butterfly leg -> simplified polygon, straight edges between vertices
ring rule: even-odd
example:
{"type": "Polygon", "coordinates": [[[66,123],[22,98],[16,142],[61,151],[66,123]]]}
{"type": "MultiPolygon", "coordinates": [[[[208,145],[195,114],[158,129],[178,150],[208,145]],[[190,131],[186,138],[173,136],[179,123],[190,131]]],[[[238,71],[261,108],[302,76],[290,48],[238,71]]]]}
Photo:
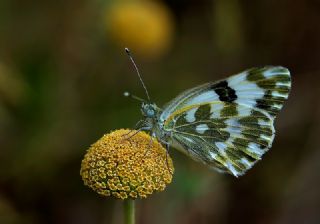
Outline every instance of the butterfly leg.
{"type": "Polygon", "coordinates": [[[153,138],[157,137],[155,135],[155,133],[152,133],[150,139],[148,150],[149,149],[152,147],[153,142],[153,138]]]}
{"type": "Polygon", "coordinates": [[[153,138],[157,137],[156,136],[155,133],[152,133],[150,137],[150,139],[148,147],[146,151],[145,150],[144,158],[146,156],[149,151],[149,150],[152,146],[153,142],[153,138]]]}
{"type": "Polygon", "coordinates": [[[144,131],[148,131],[151,129],[148,127],[143,127],[139,128],[140,129],[130,131],[126,134],[121,137],[125,136],[129,136],[127,137],[125,137],[124,140],[127,140],[131,138],[137,134],[141,131],[146,130],[144,131]],[[132,134],[130,133],[135,132],[132,134]],[[132,135],[129,135],[130,134],[132,135]]]}
{"type": "Polygon", "coordinates": [[[170,143],[164,140],[160,140],[162,141],[160,142],[166,146],[166,162],[168,171],[172,174],[173,174],[170,168],[169,169],[168,155],[169,155],[170,143]]]}
{"type": "Polygon", "coordinates": [[[137,127],[138,129],[142,127],[140,127],[141,124],[145,124],[146,123],[145,120],[139,120],[135,125],[133,129],[134,130],[131,130],[127,133],[122,136],[125,136],[130,135],[132,132],[136,131],[137,127]]]}
{"type": "Polygon", "coordinates": [[[173,174],[173,173],[169,167],[168,158],[170,146],[171,145],[167,142],[163,143],[166,145],[166,162],[168,171],[172,174],[173,174]]]}

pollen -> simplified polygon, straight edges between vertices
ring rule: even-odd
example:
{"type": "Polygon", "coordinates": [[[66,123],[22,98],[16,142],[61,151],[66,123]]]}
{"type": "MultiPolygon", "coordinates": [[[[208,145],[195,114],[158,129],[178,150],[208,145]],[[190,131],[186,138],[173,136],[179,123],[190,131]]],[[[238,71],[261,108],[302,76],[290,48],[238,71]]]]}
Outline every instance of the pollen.
{"type": "Polygon", "coordinates": [[[165,190],[167,184],[171,183],[174,169],[172,160],[166,150],[161,144],[154,139],[151,140],[149,135],[144,132],[139,132],[135,135],[135,130],[120,129],[105,135],[101,138],[88,149],[82,161],[80,172],[84,184],[102,196],[113,196],[119,199],[128,199],[144,198],[156,192],[165,190]]]}

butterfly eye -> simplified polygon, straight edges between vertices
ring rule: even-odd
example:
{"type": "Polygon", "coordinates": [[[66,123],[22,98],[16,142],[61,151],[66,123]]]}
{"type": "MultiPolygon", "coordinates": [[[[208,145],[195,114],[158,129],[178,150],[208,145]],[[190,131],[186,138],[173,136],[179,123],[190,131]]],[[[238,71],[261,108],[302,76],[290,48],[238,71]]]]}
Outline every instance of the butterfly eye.
{"type": "Polygon", "coordinates": [[[154,117],[155,113],[155,109],[152,105],[143,103],[141,109],[143,115],[150,118],[154,117]]]}
{"type": "Polygon", "coordinates": [[[155,109],[154,105],[150,104],[142,103],[141,110],[142,114],[146,117],[152,118],[154,117],[156,113],[156,109],[155,109]]]}
{"type": "Polygon", "coordinates": [[[155,111],[151,108],[150,107],[147,111],[146,115],[148,116],[146,117],[153,117],[155,113],[155,111]]]}

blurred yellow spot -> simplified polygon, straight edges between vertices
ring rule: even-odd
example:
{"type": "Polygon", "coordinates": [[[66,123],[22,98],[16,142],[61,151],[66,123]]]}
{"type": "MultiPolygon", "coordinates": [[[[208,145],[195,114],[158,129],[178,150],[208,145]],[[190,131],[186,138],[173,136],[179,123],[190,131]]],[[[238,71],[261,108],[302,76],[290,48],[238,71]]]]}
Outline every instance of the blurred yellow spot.
{"type": "Polygon", "coordinates": [[[117,42],[122,48],[127,47],[143,57],[156,57],[161,55],[167,51],[171,44],[173,36],[173,19],[167,7],[159,2],[155,1],[154,2],[148,1],[117,1],[109,7],[106,12],[106,22],[109,33],[116,43],[117,42]]]}
{"type": "Polygon", "coordinates": [[[143,132],[140,132],[127,140],[125,135],[131,130],[120,129],[105,135],[89,148],[82,162],[80,173],[85,184],[101,195],[106,196],[113,196],[120,199],[130,198],[134,199],[139,197],[144,198],[156,191],[163,191],[167,184],[171,183],[172,179],[173,167],[172,160],[168,154],[168,165],[166,158],[166,150],[155,140],[150,146],[150,136],[143,132]]]}

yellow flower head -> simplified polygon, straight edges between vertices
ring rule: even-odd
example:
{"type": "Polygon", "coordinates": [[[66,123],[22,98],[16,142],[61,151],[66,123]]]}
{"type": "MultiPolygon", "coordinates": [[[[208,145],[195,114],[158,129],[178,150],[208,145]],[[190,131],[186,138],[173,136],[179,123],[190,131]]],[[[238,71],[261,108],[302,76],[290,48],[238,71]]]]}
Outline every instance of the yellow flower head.
{"type": "Polygon", "coordinates": [[[141,57],[145,57],[148,58],[161,56],[169,50],[172,44],[174,33],[174,21],[169,9],[159,1],[120,1],[116,1],[107,8],[105,19],[109,36],[121,47],[128,47],[141,57]]]}
{"type": "Polygon", "coordinates": [[[156,191],[163,191],[167,184],[171,183],[173,170],[174,170],[172,161],[169,155],[166,158],[166,149],[154,139],[150,144],[150,136],[144,132],[140,132],[134,136],[126,135],[130,130],[120,129],[105,135],[89,148],[82,162],[80,173],[85,184],[101,195],[106,196],[112,195],[117,198],[124,199],[129,198],[134,199],[139,197],[144,198],[156,191]]]}

